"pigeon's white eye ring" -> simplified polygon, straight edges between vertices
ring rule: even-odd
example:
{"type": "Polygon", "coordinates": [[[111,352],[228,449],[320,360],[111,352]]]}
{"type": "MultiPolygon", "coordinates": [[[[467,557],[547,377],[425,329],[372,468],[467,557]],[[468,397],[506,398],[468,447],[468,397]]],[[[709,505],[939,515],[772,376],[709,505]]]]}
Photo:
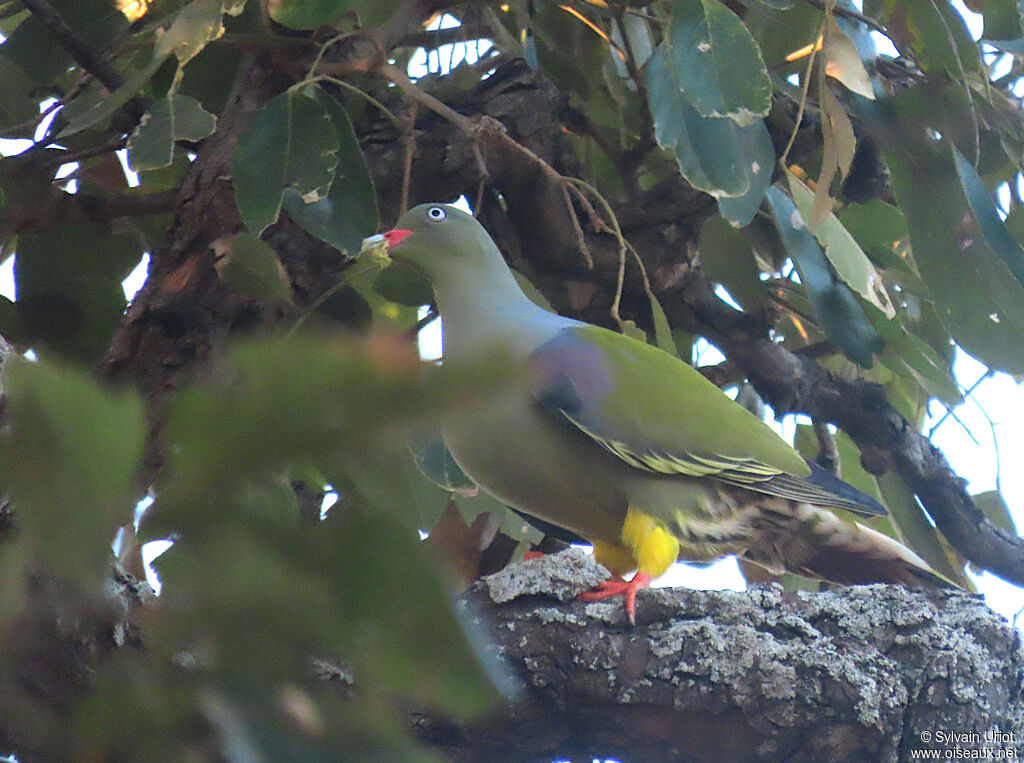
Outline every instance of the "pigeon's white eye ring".
{"type": "Polygon", "coordinates": [[[440,207],[432,207],[427,210],[427,218],[432,222],[443,222],[446,218],[446,211],[440,207]]]}

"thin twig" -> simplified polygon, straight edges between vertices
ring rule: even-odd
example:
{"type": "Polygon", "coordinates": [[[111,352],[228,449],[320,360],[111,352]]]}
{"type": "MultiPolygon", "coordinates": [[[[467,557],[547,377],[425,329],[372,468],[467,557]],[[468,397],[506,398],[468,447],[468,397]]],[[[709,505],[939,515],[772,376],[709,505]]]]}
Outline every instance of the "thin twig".
{"type": "Polygon", "coordinates": [[[324,74],[315,74],[292,86],[292,89],[300,89],[305,86],[322,82],[327,82],[347,90],[363,98],[369,103],[383,113],[396,126],[400,126],[401,120],[389,109],[381,102],[365,91],[343,80],[324,74]]]}
{"type": "MultiPolygon", "coordinates": [[[[788,156],[798,134],[808,98],[809,89],[813,65],[815,60],[817,51],[816,46],[812,46],[811,52],[808,57],[808,62],[804,77],[804,81],[800,100],[793,130],[790,135],[788,142],[779,160],[780,165],[784,170],[787,164],[788,156]]],[[[816,40],[823,37],[827,21],[822,24],[817,36],[815,38],[816,40]]]]}
{"type": "Polygon", "coordinates": [[[415,86],[406,73],[391,64],[384,64],[377,69],[382,75],[402,90],[405,95],[452,123],[468,134],[473,135],[476,127],[473,120],[455,111],[438,99],[415,86]]]}
{"type": "Polygon", "coordinates": [[[53,156],[47,158],[47,164],[54,165],[60,165],[77,162],[90,158],[116,152],[126,147],[128,142],[128,138],[124,137],[107,144],[92,147],[73,152],[54,152],[53,156]]]}
{"type": "Polygon", "coordinates": [[[354,281],[378,269],[377,265],[373,264],[354,272],[348,271],[334,284],[318,296],[296,319],[293,325],[285,334],[285,339],[290,339],[298,330],[312,313],[328,299],[340,290],[354,281]]]}
{"type": "MultiPolygon", "coordinates": [[[[520,153],[525,155],[556,183],[575,183],[582,184],[599,196],[595,189],[577,179],[567,178],[556,170],[540,156],[508,135],[507,131],[500,121],[488,116],[484,116],[474,120],[456,112],[446,104],[417,87],[402,70],[391,64],[386,64],[379,67],[380,73],[401,89],[405,95],[453,124],[476,141],[485,135],[501,141],[520,153]]],[[[570,218],[577,230],[579,226],[568,192],[563,192],[570,218]]],[[[582,242],[581,252],[589,265],[593,266],[592,258],[580,231],[577,242],[582,242]]]]}
{"type": "Polygon", "coordinates": [[[596,213],[583,194],[570,183],[562,183],[562,189],[563,197],[566,205],[570,212],[569,216],[577,246],[582,254],[590,270],[594,270],[595,264],[586,242],[584,232],[578,218],[573,209],[570,193],[587,207],[592,219],[598,218],[596,213]]]}
{"type": "Polygon", "coordinates": [[[408,209],[412,164],[416,146],[415,137],[415,126],[418,110],[418,102],[412,101],[409,106],[403,131],[402,141],[404,146],[404,156],[399,216],[400,218],[408,209]]]}
{"type": "MultiPolygon", "coordinates": [[[[863,14],[851,8],[841,7],[836,6],[831,9],[834,14],[865,24],[872,30],[889,37],[887,28],[874,19],[863,14]]],[[[826,4],[824,0],[804,0],[804,2],[821,11],[826,11],[826,4]]]]}
{"type": "Polygon", "coordinates": [[[34,125],[36,129],[51,114],[56,110],[66,105],[66,99],[55,99],[52,103],[37,115],[23,122],[11,125],[5,129],[5,134],[13,134],[23,129],[34,125]]]}
{"type": "Polygon", "coordinates": [[[438,318],[439,314],[436,309],[431,308],[423,317],[417,320],[416,324],[409,328],[406,333],[410,339],[415,339],[421,330],[438,318]]]}
{"type": "MultiPolygon", "coordinates": [[[[944,423],[947,419],[951,417],[960,423],[971,437],[974,439],[970,432],[956,416],[951,408],[946,405],[946,412],[939,420],[929,431],[928,438],[931,439],[935,433],[944,423]]],[[[970,398],[982,382],[994,375],[993,369],[987,369],[984,374],[975,381],[969,388],[964,391],[963,396],[965,399],[970,398]]]]}

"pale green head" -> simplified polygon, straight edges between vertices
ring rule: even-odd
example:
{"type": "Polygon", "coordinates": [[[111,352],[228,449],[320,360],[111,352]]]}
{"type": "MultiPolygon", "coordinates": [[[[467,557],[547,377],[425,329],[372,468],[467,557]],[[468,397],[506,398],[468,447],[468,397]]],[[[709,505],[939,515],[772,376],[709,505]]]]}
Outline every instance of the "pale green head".
{"type": "Polygon", "coordinates": [[[383,234],[389,246],[389,254],[398,260],[422,270],[432,281],[445,280],[460,272],[473,271],[486,271],[496,264],[504,269],[505,265],[497,248],[484,228],[475,218],[451,205],[432,203],[417,206],[410,210],[397,221],[395,228],[383,234]]]}
{"type": "Polygon", "coordinates": [[[386,257],[377,255],[377,259],[401,264],[419,271],[430,281],[438,310],[443,317],[446,351],[460,347],[467,348],[493,344],[496,336],[504,338],[511,333],[522,334],[530,322],[547,324],[553,316],[537,307],[525,296],[495,243],[481,224],[470,215],[450,205],[433,203],[416,206],[401,217],[394,228],[373,239],[366,250],[373,256],[375,249],[386,250],[386,257]],[[494,319],[500,313],[505,323],[494,319]]]}

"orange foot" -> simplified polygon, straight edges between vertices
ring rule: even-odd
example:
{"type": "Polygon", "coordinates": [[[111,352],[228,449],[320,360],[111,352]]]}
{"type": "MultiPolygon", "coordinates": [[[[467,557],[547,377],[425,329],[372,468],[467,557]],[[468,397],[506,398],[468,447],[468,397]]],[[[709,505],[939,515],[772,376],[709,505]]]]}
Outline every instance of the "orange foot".
{"type": "Polygon", "coordinates": [[[523,561],[541,558],[547,555],[544,552],[531,550],[528,550],[523,553],[523,561]]]}
{"type": "Polygon", "coordinates": [[[626,610],[628,618],[631,624],[635,625],[635,600],[637,591],[648,587],[652,577],[647,574],[637,572],[630,581],[625,581],[619,576],[614,577],[601,583],[596,590],[580,594],[579,599],[586,601],[598,601],[624,594],[626,598],[626,610]]]}

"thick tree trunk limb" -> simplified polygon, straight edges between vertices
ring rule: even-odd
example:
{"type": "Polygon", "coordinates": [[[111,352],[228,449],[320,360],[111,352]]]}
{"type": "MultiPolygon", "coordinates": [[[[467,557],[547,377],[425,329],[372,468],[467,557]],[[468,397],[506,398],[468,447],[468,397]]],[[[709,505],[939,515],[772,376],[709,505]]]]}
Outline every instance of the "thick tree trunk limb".
{"type": "Polygon", "coordinates": [[[1024,752],[1024,701],[1021,691],[1024,655],[1019,634],[975,596],[958,592],[924,592],[883,585],[843,588],[821,593],[785,593],[778,585],[741,592],[668,589],[640,592],[635,629],[627,625],[621,600],[588,604],[571,599],[595,581],[597,566],[576,550],[509,567],[477,584],[465,595],[465,606],[485,622],[500,656],[523,684],[520,698],[505,712],[465,729],[421,718],[417,724],[422,737],[453,760],[472,761],[616,758],[626,761],[904,761],[917,749],[973,751],[986,750],[1013,757],[1024,752]],[[564,602],[537,593],[553,589],[564,602]],[[960,733],[959,742],[942,735],[960,733]]]}

